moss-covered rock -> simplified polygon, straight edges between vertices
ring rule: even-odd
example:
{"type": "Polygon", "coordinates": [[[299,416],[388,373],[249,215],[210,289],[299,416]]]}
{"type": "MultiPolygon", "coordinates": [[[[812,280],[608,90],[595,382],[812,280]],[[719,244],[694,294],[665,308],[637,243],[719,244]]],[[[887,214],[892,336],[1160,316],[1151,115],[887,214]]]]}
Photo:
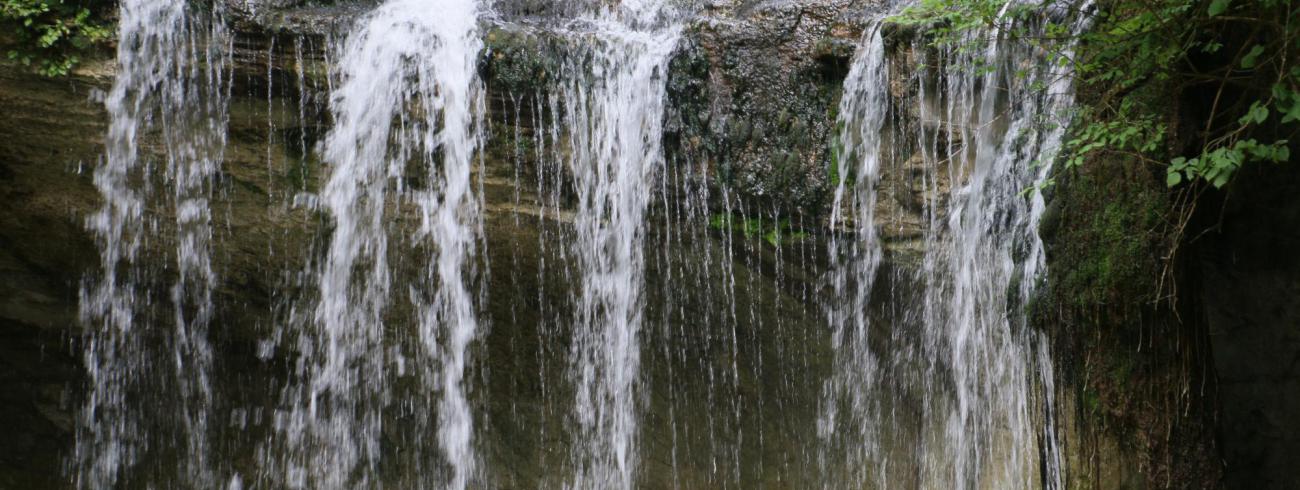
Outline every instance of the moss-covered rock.
{"type": "MultiPolygon", "coordinates": [[[[1181,239],[1182,216],[1177,194],[1166,188],[1163,170],[1120,153],[1093,154],[1079,167],[1059,167],[1055,186],[1047,191],[1047,207],[1039,228],[1047,256],[1047,276],[1030,308],[1034,321],[1055,338],[1058,365],[1068,409],[1069,476],[1073,486],[1137,486],[1169,488],[1212,488],[1218,486],[1223,474],[1214,433],[1215,386],[1201,320],[1196,305],[1172,301],[1180,290],[1193,283],[1174,254],[1181,239]]],[[[1154,98],[1148,110],[1168,118],[1178,118],[1175,109],[1154,98]]],[[[1086,86],[1079,94],[1083,105],[1096,102],[1086,86]]],[[[1160,94],[1164,87],[1155,83],[1144,90],[1160,94]]]]}
{"type": "Polygon", "coordinates": [[[503,25],[490,27],[484,37],[485,49],[481,70],[490,90],[504,95],[525,96],[544,92],[556,81],[563,62],[562,53],[558,44],[562,42],[556,35],[519,26],[503,25]]]}
{"type": "Polygon", "coordinates": [[[677,141],[703,143],[670,149],[686,158],[710,162],[718,185],[729,186],[747,205],[787,215],[821,216],[828,202],[831,139],[834,135],[834,111],[845,74],[862,29],[855,16],[875,1],[799,4],[781,3],[736,10],[734,19],[699,21],[688,30],[686,48],[669,79],[685,80],[669,84],[669,100],[677,114],[683,114],[677,141]]]}

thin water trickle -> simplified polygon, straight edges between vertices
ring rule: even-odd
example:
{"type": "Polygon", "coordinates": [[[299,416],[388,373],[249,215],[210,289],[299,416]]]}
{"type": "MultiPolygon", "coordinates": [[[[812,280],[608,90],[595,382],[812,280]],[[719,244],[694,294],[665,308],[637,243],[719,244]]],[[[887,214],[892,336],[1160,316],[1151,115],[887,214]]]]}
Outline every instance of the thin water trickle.
{"type": "MultiPolygon", "coordinates": [[[[1060,147],[1071,104],[1070,76],[1057,60],[1004,34],[1005,25],[1023,21],[1032,30],[1034,21],[1006,18],[989,30],[966,33],[961,48],[942,48],[932,55],[922,43],[911,47],[924,62],[912,78],[894,80],[880,35],[870,32],[854,60],[841,104],[842,148],[833,220],[849,225],[848,243],[833,238],[830,283],[836,299],[827,303],[838,370],[828,382],[819,430],[825,440],[822,460],[835,483],[884,488],[899,483],[947,487],[1060,487],[1060,453],[1055,434],[1052,365],[1044,335],[1028,324],[1024,310],[1044,263],[1036,226],[1043,207],[1041,195],[1023,192],[1043,183],[1060,147]],[[908,172],[919,162],[925,210],[924,249],[912,270],[896,277],[920,291],[881,291],[875,283],[882,252],[875,213],[884,198],[878,190],[881,171],[908,172]],[[916,115],[888,116],[892,83],[914,84],[916,115]],[[892,304],[891,329],[884,338],[872,338],[872,304],[883,297],[892,304]],[[919,299],[896,308],[900,299],[914,296],[919,299]]],[[[898,251],[895,265],[906,264],[905,251],[898,251]]]]}
{"type": "Polygon", "coordinates": [[[879,23],[869,26],[846,79],[838,113],[839,144],[835,150],[837,184],[831,209],[830,226],[833,231],[843,227],[851,229],[841,237],[833,235],[828,246],[833,268],[830,273],[831,298],[826,314],[831,326],[831,344],[836,357],[835,368],[823,391],[823,404],[818,422],[818,435],[825,442],[824,447],[843,455],[823,454],[821,463],[827,476],[845,468],[856,468],[852,481],[861,486],[877,453],[878,439],[875,417],[878,413],[876,359],[870,344],[869,300],[882,256],[875,223],[876,190],[883,152],[881,138],[889,108],[889,69],[879,23]]]}

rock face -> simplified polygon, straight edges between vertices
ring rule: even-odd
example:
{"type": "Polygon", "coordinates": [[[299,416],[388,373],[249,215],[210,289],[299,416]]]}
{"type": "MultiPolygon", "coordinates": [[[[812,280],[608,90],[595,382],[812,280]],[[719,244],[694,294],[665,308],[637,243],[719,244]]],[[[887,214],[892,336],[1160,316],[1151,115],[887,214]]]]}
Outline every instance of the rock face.
{"type": "MultiPolygon", "coordinates": [[[[811,2],[715,0],[696,6],[666,76],[668,92],[664,144],[670,164],[701,186],[717,190],[726,188],[731,207],[751,215],[790,220],[812,230],[824,225],[834,184],[832,146],[841,86],[867,19],[883,8],[880,0],[822,0],[811,2]]],[[[534,124],[552,119],[546,97],[553,92],[566,58],[574,48],[572,42],[543,27],[580,10],[580,2],[546,2],[537,5],[523,0],[500,0],[496,5],[505,20],[488,25],[482,74],[488,88],[495,128],[521,128],[520,137],[531,138],[534,124]]],[[[349,20],[364,10],[366,2],[319,7],[230,6],[236,30],[236,92],[290,94],[300,82],[313,85],[302,95],[317,98],[328,77],[327,38],[344,34],[349,20]]],[[[902,250],[914,249],[921,230],[924,197],[913,179],[922,173],[920,158],[903,158],[882,171],[882,201],[876,217],[888,246],[902,250]]],[[[910,32],[902,32],[895,46],[895,71],[908,74],[916,60],[908,50],[910,32]]],[[[906,91],[912,84],[901,84],[893,90],[898,108],[915,112],[916,94],[906,91]]],[[[489,145],[514,145],[513,132],[496,133],[489,145]]],[[[946,181],[929,192],[946,190],[946,181]]],[[[711,198],[720,202],[722,194],[714,191],[711,198]]],[[[894,128],[901,135],[912,128],[894,128]]],[[[530,165],[534,155],[522,154],[530,165]]]]}
{"type": "Polygon", "coordinates": [[[1099,157],[1073,171],[1060,173],[1040,227],[1048,259],[1048,278],[1034,308],[1036,321],[1054,336],[1061,385],[1070,386],[1066,396],[1064,445],[1069,448],[1070,486],[1110,488],[1154,487],[1199,488],[1215,485],[1222,477],[1213,430],[1214,378],[1198,367],[1209,361],[1204,339],[1196,336],[1195,311],[1177,309],[1160,293],[1163,268],[1160,253],[1169,245],[1165,217],[1169,203],[1163,176],[1120,159],[1099,157]],[[1168,411],[1173,406],[1184,407],[1177,416],[1168,411]]]}
{"type": "MultiPolygon", "coordinates": [[[[709,2],[686,27],[684,37],[667,73],[668,109],[665,119],[665,145],[671,165],[705,169],[702,185],[731,189],[741,205],[768,216],[801,216],[812,222],[824,215],[830,182],[830,148],[839,90],[862,29],[862,18],[881,4],[874,0],[807,2],[709,2]]],[[[493,30],[488,37],[489,54],[485,69],[487,83],[501,93],[524,97],[546,92],[558,69],[565,42],[526,25],[507,25],[493,30]]],[[[530,22],[545,22],[550,10],[542,10],[543,16],[530,22]]]]}
{"type": "Polygon", "coordinates": [[[876,1],[838,2],[769,2],[732,7],[728,16],[701,20],[689,27],[687,40],[669,75],[668,137],[677,142],[676,163],[705,161],[713,171],[713,179],[733,190],[752,208],[787,216],[799,214],[813,219],[825,211],[831,178],[830,152],[840,88],[862,30],[861,17],[876,1]]]}
{"type": "Polygon", "coordinates": [[[6,204],[0,208],[0,374],[0,430],[8,436],[0,451],[0,488],[52,488],[60,479],[62,457],[72,442],[74,410],[77,404],[81,369],[75,356],[78,288],[82,273],[94,266],[95,248],[82,224],[82,212],[94,206],[96,197],[89,170],[94,167],[106,126],[106,117],[91,98],[106,79],[101,76],[81,76],[58,82],[41,79],[12,66],[0,67],[0,105],[7,115],[0,119],[0,173],[0,196],[6,204]]]}
{"type": "Polygon", "coordinates": [[[1300,190],[1300,175],[1293,163],[1276,166],[1258,165],[1244,168],[1228,192],[1231,197],[1223,204],[1220,229],[1206,238],[1207,243],[1196,245],[1197,263],[1204,272],[1198,289],[1185,300],[1203,304],[1218,381],[1222,423],[1219,429],[1226,465],[1225,483],[1231,488],[1300,488],[1300,451],[1300,369],[1300,255],[1300,208],[1293,203],[1300,190]]]}
{"type": "MultiPolygon", "coordinates": [[[[800,215],[812,221],[825,214],[831,171],[831,147],[839,91],[866,18],[883,7],[879,0],[820,0],[811,2],[715,0],[684,6],[682,10],[699,14],[691,19],[668,72],[668,111],[665,117],[665,148],[673,165],[708,168],[706,185],[727,187],[746,205],[765,214],[785,216],[800,215]]],[[[494,117],[531,112],[536,98],[551,90],[563,63],[567,41],[538,25],[554,24],[583,9],[583,2],[532,2],[525,0],[499,0],[495,6],[505,21],[488,26],[483,74],[495,106],[494,117]]],[[[236,62],[249,72],[292,69],[267,62],[266,55],[303,39],[307,58],[322,60],[326,35],[339,35],[367,3],[342,3],[326,8],[232,3],[233,23],[242,35],[237,42],[236,62]]],[[[325,72],[309,70],[308,77],[324,78],[325,72]]],[[[511,125],[514,120],[496,119],[496,124],[511,125]]]]}

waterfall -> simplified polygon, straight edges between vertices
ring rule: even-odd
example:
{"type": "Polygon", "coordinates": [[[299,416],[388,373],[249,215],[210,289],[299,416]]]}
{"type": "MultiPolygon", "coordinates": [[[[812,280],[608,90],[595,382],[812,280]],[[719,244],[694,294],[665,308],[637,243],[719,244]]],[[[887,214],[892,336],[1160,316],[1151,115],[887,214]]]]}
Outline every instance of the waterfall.
{"type": "Polygon", "coordinates": [[[1036,229],[1045,204],[1034,188],[1047,184],[1073,105],[1069,72],[1045,50],[1013,40],[1008,25],[1041,33],[1045,17],[1004,17],[985,31],[967,33],[961,47],[937,47],[882,17],[866,23],[836,107],[832,103],[842,33],[857,21],[816,19],[830,31],[809,30],[798,2],[713,2],[689,28],[679,0],[571,0],[551,6],[566,19],[506,21],[483,0],[388,0],[363,16],[324,53],[314,53],[315,38],[241,39],[234,62],[221,11],[202,15],[180,0],[122,1],[119,71],[105,104],[111,117],[107,148],[94,177],[104,204],[86,220],[99,248],[97,268],[80,290],[90,391],[79,417],[70,472],[80,488],[425,488],[527,487],[590,489],[647,487],[1010,488],[1062,486],[1050,343],[1023,313],[1046,266],[1036,229]],[[817,209],[789,209],[770,193],[789,189],[730,180],[733,169],[767,168],[814,188],[826,112],[834,110],[829,235],[823,243],[817,209]],[[755,53],[819,53],[795,75],[814,95],[788,107],[754,103],[768,74],[733,69],[755,53]],[[224,228],[259,236],[236,244],[212,224],[211,198],[231,212],[268,211],[224,228]],[[250,91],[229,116],[231,66],[251,67],[250,91]],[[242,294],[217,295],[246,284],[272,290],[269,313],[242,294]],[[523,93],[490,93],[479,75],[481,56],[494,83],[523,93]],[[920,216],[904,240],[893,229],[904,212],[920,216]],[[488,120],[514,122],[488,146],[488,120]],[[308,121],[328,93],[329,122],[308,121]],[[226,148],[227,133],[263,146],[226,148]],[[835,46],[797,46],[812,33],[835,46]]]}
{"type": "MultiPolygon", "coordinates": [[[[287,391],[289,407],[276,423],[288,441],[283,471],[289,487],[301,488],[377,487],[383,427],[395,377],[405,376],[406,357],[386,344],[400,340],[386,330],[392,292],[392,273],[388,264],[389,222],[412,218],[420,223],[413,239],[415,249],[430,251],[425,276],[412,282],[409,294],[415,312],[420,353],[413,363],[423,387],[416,397],[438,396],[436,403],[403,400],[423,407],[417,417],[426,417],[436,410],[437,447],[449,470],[443,484],[449,488],[465,488],[474,476],[473,421],[463,384],[467,350],[478,329],[473,296],[469,292],[467,268],[475,253],[480,204],[472,192],[471,175],[479,139],[480,89],[475,75],[481,43],[478,32],[479,3],[475,1],[392,0],[363,19],[341,47],[337,70],[340,80],[330,95],[334,124],[323,145],[323,159],[333,167],[320,199],[335,224],[323,264],[319,273],[319,298],[312,323],[299,337],[301,384],[287,391]]],[[[416,485],[427,485],[434,472],[411,468],[416,485]]]]}
{"type": "Polygon", "coordinates": [[[207,332],[213,313],[212,293],[217,282],[211,263],[211,217],[209,199],[225,145],[228,38],[218,11],[209,16],[192,12],[182,0],[128,0],[121,2],[117,50],[118,72],[104,103],[110,118],[104,156],[93,177],[104,203],[88,218],[87,223],[99,249],[99,272],[81,287],[80,314],[86,329],[84,356],[90,389],[77,426],[75,453],[72,459],[75,483],[81,488],[109,488],[125,480],[174,480],[196,488],[215,488],[215,473],[209,461],[208,422],[212,396],[208,377],[213,359],[207,332]],[[163,144],[162,171],[171,199],[154,203],[155,156],[140,149],[155,138],[163,144]],[[178,453],[175,473],[153,462],[137,476],[133,467],[148,452],[168,451],[178,453]],[[146,287],[170,275],[174,274],[169,304],[156,306],[146,287]],[[158,253],[175,256],[171,267],[139,259],[158,253]],[[143,212],[156,205],[172,222],[163,223],[143,212]],[[171,330],[164,330],[161,309],[170,309],[171,330]],[[165,236],[159,230],[173,230],[174,236],[165,236]]]}
{"type": "MultiPolygon", "coordinates": [[[[832,464],[824,453],[821,457],[822,473],[829,474],[837,470],[867,472],[878,441],[872,417],[876,412],[876,361],[870,349],[868,308],[870,296],[882,255],[874,222],[876,191],[883,152],[881,136],[889,110],[889,76],[884,44],[877,21],[866,28],[863,43],[856,53],[846,79],[837,118],[839,144],[834,149],[837,181],[832,204],[830,221],[832,230],[848,225],[853,230],[844,237],[832,236],[829,246],[832,267],[829,277],[832,294],[826,314],[831,326],[831,343],[834,349],[836,370],[826,382],[822,412],[818,422],[818,436],[845,456],[832,464]],[[846,205],[851,215],[844,216],[846,205]]],[[[860,483],[864,474],[852,479],[860,483]]]]}
{"type": "Polygon", "coordinates": [[[1005,16],[990,31],[967,33],[958,47],[932,49],[923,38],[911,46],[922,66],[909,80],[882,66],[884,42],[872,28],[854,60],[840,107],[842,148],[833,222],[852,225],[852,232],[831,244],[833,267],[828,280],[836,298],[827,304],[838,371],[826,386],[820,430],[826,450],[846,484],[884,488],[900,484],[928,487],[1060,487],[1060,456],[1055,434],[1051,361],[1044,335],[1028,324],[1024,310],[1043,267],[1042,244],[1036,233],[1044,202],[1038,193],[1059,150],[1073,101],[1069,73],[1056,59],[1000,30],[1017,21],[1041,31],[1040,19],[1016,20],[1005,16]],[[890,162],[895,172],[917,171],[926,220],[923,253],[910,272],[896,272],[921,291],[883,291],[874,288],[882,247],[876,227],[889,225],[876,218],[882,162],[890,162]],[[872,338],[870,298],[918,298],[890,316],[891,328],[886,338],[872,338]],[[916,112],[889,115],[890,88],[900,82],[914,88],[916,112]]]}
{"type": "Polygon", "coordinates": [[[569,163],[578,197],[575,224],[577,235],[575,247],[582,279],[576,298],[577,315],[570,355],[572,375],[576,387],[575,476],[570,488],[632,488],[638,460],[640,341],[643,313],[645,220],[653,182],[663,164],[661,143],[667,63],[681,32],[677,25],[660,26],[667,7],[661,0],[628,1],[588,21],[595,29],[587,52],[567,67],[568,77],[563,83],[563,105],[572,153],[569,163]]]}

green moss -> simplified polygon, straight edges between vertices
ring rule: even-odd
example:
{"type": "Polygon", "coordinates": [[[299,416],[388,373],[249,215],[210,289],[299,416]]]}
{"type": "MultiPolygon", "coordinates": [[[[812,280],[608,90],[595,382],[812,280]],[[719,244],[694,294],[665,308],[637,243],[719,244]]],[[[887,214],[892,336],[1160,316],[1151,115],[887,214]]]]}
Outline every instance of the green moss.
{"type": "Polygon", "coordinates": [[[1086,388],[1083,392],[1082,399],[1083,397],[1083,403],[1087,413],[1092,414],[1096,414],[1100,413],[1101,407],[1101,401],[1097,392],[1090,388],[1086,388]]]}
{"type": "Polygon", "coordinates": [[[539,92],[544,90],[549,82],[560,69],[560,57],[555,55],[556,50],[551,41],[535,33],[496,28],[490,31],[485,37],[487,59],[484,64],[488,73],[488,79],[495,88],[511,93],[539,92]]]}
{"type": "Polygon", "coordinates": [[[807,231],[796,227],[787,219],[774,220],[759,218],[748,218],[737,221],[730,214],[717,214],[710,217],[709,227],[716,230],[738,232],[742,234],[745,239],[761,239],[776,247],[804,240],[809,236],[807,231]]]}
{"type": "Polygon", "coordinates": [[[1145,172],[1127,167],[1123,161],[1098,162],[1071,175],[1068,184],[1059,189],[1060,209],[1053,211],[1050,224],[1057,236],[1053,240],[1060,272],[1052,284],[1060,298],[1075,307],[1087,309],[1100,305],[1150,302],[1157,295],[1161,244],[1163,244],[1164,216],[1169,205],[1165,191],[1145,172]]]}

